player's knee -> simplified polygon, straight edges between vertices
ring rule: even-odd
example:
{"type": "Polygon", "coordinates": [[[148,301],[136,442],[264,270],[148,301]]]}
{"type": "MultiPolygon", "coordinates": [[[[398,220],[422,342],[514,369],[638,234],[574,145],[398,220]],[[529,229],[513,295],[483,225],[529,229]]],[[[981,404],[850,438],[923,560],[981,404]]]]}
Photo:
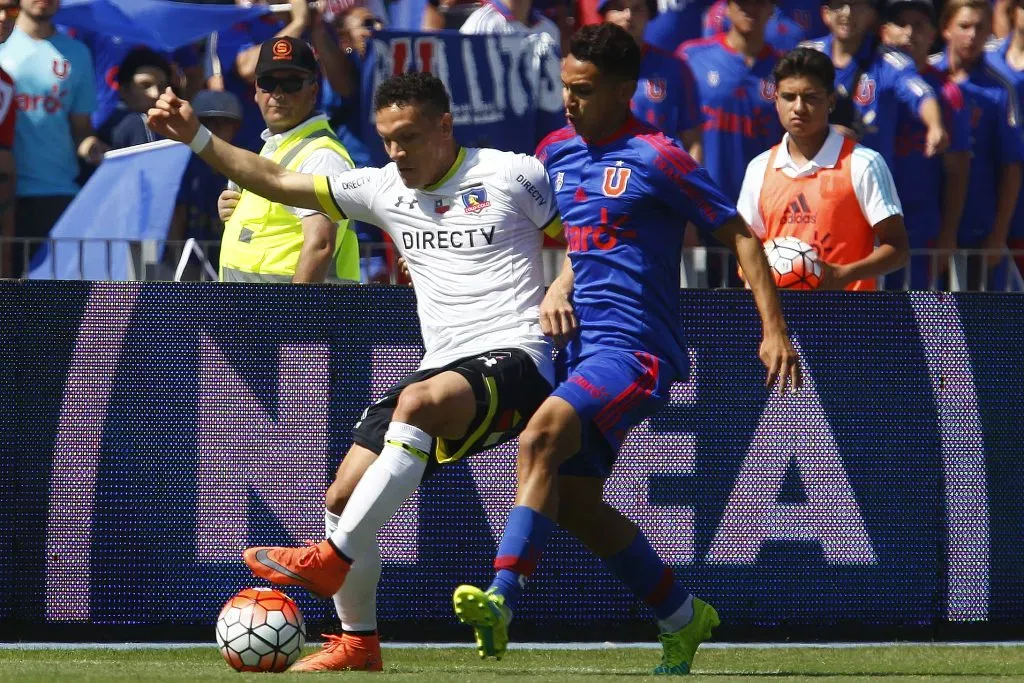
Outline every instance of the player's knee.
{"type": "Polygon", "coordinates": [[[533,471],[544,471],[556,469],[560,463],[558,443],[559,443],[559,434],[553,429],[546,427],[528,427],[519,436],[519,447],[518,464],[520,469],[528,472],[533,471]]]}
{"type": "Polygon", "coordinates": [[[393,416],[394,420],[415,425],[431,434],[436,420],[437,407],[429,389],[419,384],[414,384],[405,388],[399,396],[393,416]]]}

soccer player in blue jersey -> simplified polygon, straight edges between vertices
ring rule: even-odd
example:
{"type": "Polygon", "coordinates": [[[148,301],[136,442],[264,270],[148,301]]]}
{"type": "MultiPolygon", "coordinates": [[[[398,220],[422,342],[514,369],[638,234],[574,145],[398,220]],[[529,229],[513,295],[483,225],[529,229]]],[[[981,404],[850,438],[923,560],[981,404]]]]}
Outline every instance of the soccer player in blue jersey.
{"type": "MultiPolygon", "coordinates": [[[[766,26],[765,37],[767,42],[781,52],[785,52],[796,47],[799,43],[806,39],[808,35],[803,27],[793,19],[784,14],[781,8],[777,5],[766,26]]],[[[728,0],[717,0],[704,16],[703,37],[710,37],[727,32],[731,26],[728,16],[728,0]]]]}
{"type": "Polygon", "coordinates": [[[734,203],[738,197],[747,164],[756,156],[779,141],[783,133],[774,108],[775,89],[771,73],[780,55],[765,39],[766,26],[775,9],[772,0],[729,0],[727,10],[731,25],[727,33],[682,44],[676,54],[689,64],[697,81],[704,118],[703,141],[703,156],[698,158],[725,196],[734,203]]]}
{"type": "Polygon", "coordinates": [[[836,70],[836,89],[840,99],[836,107],[837,114],[847,109],[843,105],[852,105],[853,133],[860,143],[881,153],[890,168],[894,166],[898,107],[901,103],[917,114],[926,127],[925,154],[929,158],[944,151],[949,142],[939,105],[931,88],[917,74],[911,59],[902,53],[879,47],[873,33],[879,18],[873,0],[830,0],[823,10],[823,18],[830,31],[828,36],[805,42],[803,46],[820,50],[831,58],[836,70]]]}
{"type": "Polygon", "coordinates": [[[627,31],[640,46],[642,56],[640,77],[632,102],[632,111],[635,117],[651,125],[671,137],[676,137],[691,154],[700,148],[702,121],[699,106],[699,98],[693,74],[687,65],[673,55],[647,43],[643,37],[646,26],[656,10],[656,4],[651,0],[602,0],[597,9],[606,21],[615,24],[627,31]]]}
{"type": "Polygon", "coordinates": [[[947,46],[946,52],[934,58],[934,66],[951,77],[959,86],[971,110],[972,157],[966,203],[957,238],[959,248],[978,248],[992,250],[991,256],[984,259],[973,258],[968,261],[968,288],[1004,288],[1007,268],[1002,253],[1006,248],[1010,225],[1022,183],[1022,160],[1024,156],[1018,94],[1013,82],[984,59],[984,46],[991,27],[992,11],[988,0],[948,0],[943,10],[940,23],[947,46]]]}
{"type": "Polygon", "coordinates": [[[517,496],[495,559],[496,576],[488,591],[461,585],[453,597],[458,618],[475,629],[480,656],[503,656],[512,612],[555,524],[580,538],[633,593],[652,608],[660,625],[663,656],[655,674],[688,673],[696,650],[719,622],[714,608],[689,594],[658,556],[635,524],[602,500],[603,486],[628,430],[666,404],[671,381],[688,376],[689,364],[678,313],[683,226],[688,220],[734,249],[745,272],[751,270],[750,284],[765,330],[759,353],[768,370],[768,384],[778,381],[780,390],[800,385],[799,367],[759,241],[737,213],[734,205],[679,144],[632,117],[630,107],[642,56],[634,40],[617,26],[587,26],[575,35],[561,71],[568,126],[549,135],[537,150],[552,183],[568,243],[566,268],[549,290],[541,309],[542,328],[557,340],[567,341],[568,377],[538,409],[520,438],[517,496]]]}
{"type": "MultiPolygon", "coordinates": [[[[926,129],[916,114],[905,105],[899,106],[895,160],[892,171],[902,205],[911,249],[938,249],[949,253],[956,248],[956,237],[965,202],[970,164],[970,111],[958,86],[949,76],[928,63],[929,51],[937,35],[935,8],[931,0],[894,0],[888,4],[882,35],[886,46],[901,50],[913,60],[917,73],[933,90],[939,98],[950,139],[950,146],[943,155],[929,158],[925,154],[926,129]]],[[[949,260],[946,252],[945,257],[912,256],[909,274],[903,270],[886,275],[887,288],[931,289],[937,286],[949,260]]]]}

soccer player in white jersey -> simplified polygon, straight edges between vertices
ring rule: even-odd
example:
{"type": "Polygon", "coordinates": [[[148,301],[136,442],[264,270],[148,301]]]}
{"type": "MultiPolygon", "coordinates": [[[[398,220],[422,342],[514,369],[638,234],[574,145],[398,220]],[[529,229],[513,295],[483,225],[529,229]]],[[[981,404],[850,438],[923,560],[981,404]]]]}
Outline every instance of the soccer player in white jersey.
{"type": "Polygon", "coordinates": [[[387,167],[352,170],[330,177],[293,173],[211,136],[198,122],[188,103],[167,92],[149,113],[150,126],[165,137],[188,143],[208,164],[242,186],[272,201],[323,211],[334,220],[348,218],[378,225],[389,234],[406,260],[417,289],[418,311],[426,353],[418,369],[366,410],[354,430],[354,441],[326,495],[326,541],[306,548],[250,548],[244,557],[255,574],[272,582],[302,586],[324,596],[334,596],[344,634],[332,637],[321,651],[298,662],[291,670],[381,670],[375,599],[381,561],[375,534],[435,466],[491,447],[514,436],[552,389],[551,346],[540,330],[539,309],[544,293],[540,260],[543,230],[555,235],[562,229],[544,166],[534,157],[492,150],[460,148],[454,137],[449,99],[442,83],[430,73],[395,76],[380,85],[375,96],[376,124],[392,162],[387,167]]]}

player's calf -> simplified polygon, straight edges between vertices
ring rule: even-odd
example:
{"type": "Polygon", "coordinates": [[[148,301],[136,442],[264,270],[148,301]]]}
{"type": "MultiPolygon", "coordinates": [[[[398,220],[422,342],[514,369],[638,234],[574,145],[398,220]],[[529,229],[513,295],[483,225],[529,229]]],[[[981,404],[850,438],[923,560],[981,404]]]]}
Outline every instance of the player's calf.
{"type": "Polygon", "coordinates": [[[581,428],[579,418],[572,406],[560,399],[548,399],[529,422],[519,438],[519,449],[517,459],[518,481],[517,506],[525,506],[553,518],[557,515],[557,490],[556,485],[559,465],[579,450],[581,442],[581,428]]]}
{"type": "Polygon", "coordinates": [[[325,496],[325,508],[334,515],[340,515],[343,511],[358,484],[368,469],[378,457],[377,452],[357,444],[353,444],[342,460],[336,472],[334,479],[329,487],[325,496]]]}

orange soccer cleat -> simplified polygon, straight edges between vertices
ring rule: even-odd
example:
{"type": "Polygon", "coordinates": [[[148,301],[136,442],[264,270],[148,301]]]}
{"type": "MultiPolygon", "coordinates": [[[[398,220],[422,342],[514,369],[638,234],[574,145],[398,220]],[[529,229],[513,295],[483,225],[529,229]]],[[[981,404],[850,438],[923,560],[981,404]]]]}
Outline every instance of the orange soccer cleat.
{"type": "Polygon", "coordinates": [[[382,659],[379,639],[377,635],[356,635],[345,633],[340,636],[327,634],[322,634],[327,640],[321,650],[303,658],[286,670],[290,672],[344,671],[348,670],[378,672],[382,671],[382,659]]]}
{"type": "Polygon", "coordinates": [[[325,540],[318,544],[312,544],[299,548],[273,547],[255,547],[245,550],[243,558],[255,576],[280,585],[292,585],[305,588],[322,597],[328,598],[340,589],[350,568],[351,564],[339,554],[329,540],[325,540]]]}

